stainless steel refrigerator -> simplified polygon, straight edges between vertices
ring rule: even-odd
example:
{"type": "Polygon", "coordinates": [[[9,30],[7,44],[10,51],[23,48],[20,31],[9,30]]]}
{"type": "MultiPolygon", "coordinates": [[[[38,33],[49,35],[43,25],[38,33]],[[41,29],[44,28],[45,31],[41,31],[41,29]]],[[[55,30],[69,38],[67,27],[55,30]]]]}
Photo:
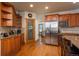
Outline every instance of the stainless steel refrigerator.
{"type": "Polygon", "coordinates": [[[58,40],[57,36],[58,32],[58,21],[52,21],[48,22],[45,22],[45,39],[43,40],[45,44],[58,45],[58,40]]]}

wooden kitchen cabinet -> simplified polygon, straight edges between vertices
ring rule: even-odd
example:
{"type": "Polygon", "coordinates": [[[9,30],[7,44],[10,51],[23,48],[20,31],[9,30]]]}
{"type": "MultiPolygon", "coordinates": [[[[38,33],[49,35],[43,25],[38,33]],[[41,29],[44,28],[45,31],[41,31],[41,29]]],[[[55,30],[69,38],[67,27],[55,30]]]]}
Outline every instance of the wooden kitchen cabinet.
{"type": "Polygon", "coordinates": [[[15,50],[15,45],[14,38],[12,37],[10,38],[6,38],[1,40],[1,55],[4,56],[9,56],[14,54],[15,50]]]}
{"type": "Polygon", "coordinates": [[[76,26],[78,26],[79,28],[79,14],[76,14],[76,26]]]}
{"type": "Polygon", "coordinates": [[[17,28],[21,28],[22,26],[22,17],[20,15],[16,14],[15,17],[16,17],[15,21],[16,19],[15,24],[15,25],[17,28]]]}
{"type": "Polygon", "coordinates": [[[1,39],[0,41],[0,57],[1,55],[1,39]]]}
{"type": "Polygon", "coordinates": [[[45,21],[49,21],[58,20],[59,15],[57,14],[53,14],[55,15],[49,15],[45,16],[45,21]]]}
{"type": "Polygon", "coordinates": [[[10,55],[11,50],[10,46],[10,42],[9,38],[5,38],[7,39],[2,39],[1,42],[1,54],[2,56],[6,56],[10,55]]]}
{"type": "Polygon", "coordinates": [[[60,15],[59,17],[59,21],[65,21],[66,20],[65,17],[67,16],[63,15],[60,15]]]}
{"type": "Polygon", "coordinates": [[[58,42],[59,40],[59,46],[61,46],[61,56],[69,56],[70,55],[70,51],[71,41],[68,40],[64,38],[60,35],[59,34],[58,40],[59,38],[58,42]]]}
{"type": "Polygon", "coordinates": [[[59,18],[60,21],[67,21],[69,25],[69,27],[77,27],[79,24],[79,14],[62,14],[64,15],[60,15],[59,18]]]}
{"type": "Polygon", "coordinates": [[[13,6],[14,5],[12,5],[9,3],[5,2],[1,2],[0,5],[0,26],[3,26],[1,27],[6,26],[12,26],[16,27],[17,22],[16,21],[17,17],[16,12],[13,6]]]}
{"type": "Polygon", "coordinates": [[[10,43],[9,41],[10,45],[10,54],[8,55],[13,55],[17,52],[15,52],[16,48],[15,49],[16,44],[15,46],[15,41],[14,37],[12,37],[9,39],[10,43]]]}
{"type": "Polygon", "coordinates": [[[69,25],[69,27],[75,27],[79,26],[79,14],[62,14],[64,15],[59,15],[59,20],[62,21],[67,21],[69,25]]]}
{"type": "Polygon", "coordinates": [[[4,47],[4,42],[6,41],[2,40],[1,41],[1,56],[7,55],[6,54],[4,47]],[[5,52],[5,53],[4,54],[4,52],[5,52]]]}
{"type": "MultiPolygon", "coordinates": [[[[21,42],[22,40],[20,40],[24,37],[21,38],[21,35],[16,35],[18,36],[8,37],[10,38],[5,38],[0,40],[1,42],[1,51],[0,49],[1,53],[1,56],[8,56],[15,55],[20,49],[22,45],[21,42]]],[[[22,35],[23,35],[23,34],[22,33],[22,35]]],[[[24,42],[22,42],[22,43],[23,43],[24,42]]]]}
{"type": "Polygon", "coordinates": [[[59,21],[67,21],[70,28],[71,27],[75,27],[79,26],[79,13],[75,13],[71,14],[66,14],[56,15],[52,14],[54,15],[47,15],[45,19],[45,21],[48,21],[55,20],[55,19],[59,21]]]}
{"type": "Polygon", "coordinates": [[[70,24],[69,22],[70,26],[71,27],[75,27],[76,25],[76,15],[75,14],[71,14],[70,17],[70,24]]]}
{"type": "Polygon", "coordinates": [[[70,22],[69,20],[70,24],[69,22],[70,27],[79,27],[79,13],[74,13],[76,14],[71,14],[70,17],[70,22]]]}
{"type": "Polygon", "coordinates": [[[13,19],[12,14],[13,16],[12,12],[13,14],[13,9],[12,5],[8,3],[2,3],[4,2],[0,3],[0,22],[1,20],[0,26],[12,26],[12,21],[13,19]]]}
{"type": "Polygon", "coordinates": [[[52,18],[52,16],[46,16],[45,21],[50,21],[52,18]]]}
{"type": "Polygon", "coordinates": [[[20,49],[20,38],[21,40],[20,36],[17,36],[13,39],[15,39],[15,48],[16,50],[14,51],[18,52],[20,49]]]}
{"type": "Polygon", "coordinates": [[[21,46],[21,35],[18,35],[18,52],[20,50],[21,46]]]}
{"type": "Polygon", "coordinates": [[[1,56],[5,55],[4,54],[4,41],[2,40],[0,40],[1,42],[1,56]]]}
{"type": "Polygon", "coordinates": [[[59,21],[67,21],[69,23],[70,18],[70,14],[62,14],[64,15],[59,15],[59,21]]]}
{"type": "Polygon", "coordinates": [[[0,27],[1,25],[1,2],[0,4],[0,27]]]}
{"type": "Polygon", "coordinates": [[[20,41],[22,47],[24,44],[24,34],[21,34],[21,40],[20,41]]]}
{"type": "Polygon", "coordinates": [[[16,27],[17,27],[17,18],[18,20],[16,13],[14,9],[13,13],[14,11],[13,16],[13,20],[14,18],[13,22],[13,26],[16,27]]]}

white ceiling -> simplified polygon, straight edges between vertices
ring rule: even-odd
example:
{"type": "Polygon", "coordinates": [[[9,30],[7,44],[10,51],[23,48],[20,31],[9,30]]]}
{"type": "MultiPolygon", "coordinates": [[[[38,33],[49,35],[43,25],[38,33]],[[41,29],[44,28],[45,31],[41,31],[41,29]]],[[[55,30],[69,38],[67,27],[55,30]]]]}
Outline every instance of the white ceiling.
{"type": "Polygon", "coordinates": [[[78,9],[79,7],[79,2],[78,2],[75,4],[74,4],[71,2],[11,2],[11,4],[13,4],[16,10],[20,11],[24,11],[27,10],[28,11],[41,13],[42,12],[46,12],[50,13],[51,12],[64,11],[69,10],[78,9]],[[35,6],[33,8],[29,7],[30,4],[33,4],[35,6]],[[45,10],[45,6],[48,6],[50,8],[47,10],[45,10]]]}

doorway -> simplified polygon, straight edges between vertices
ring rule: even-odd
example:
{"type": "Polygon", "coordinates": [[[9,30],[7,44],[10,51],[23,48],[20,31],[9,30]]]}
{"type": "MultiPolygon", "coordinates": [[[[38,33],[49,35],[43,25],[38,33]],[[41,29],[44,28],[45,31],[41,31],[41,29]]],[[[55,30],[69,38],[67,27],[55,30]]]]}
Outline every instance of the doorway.
{"type": "Polygon", "coordinates": [[[35,41],[35,19],[26,19],[26,33],[27,35],[26,34],[27,41],[35,41]]]}

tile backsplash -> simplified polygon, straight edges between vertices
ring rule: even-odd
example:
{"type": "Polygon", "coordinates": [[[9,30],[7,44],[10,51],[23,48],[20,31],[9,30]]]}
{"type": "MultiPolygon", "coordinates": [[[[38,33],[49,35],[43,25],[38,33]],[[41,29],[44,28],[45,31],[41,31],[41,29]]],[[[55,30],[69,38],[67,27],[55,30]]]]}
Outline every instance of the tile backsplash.
{"type": "Polygon", "coordinates": [[[60,28],[60,32],[65,33],[79,33],[79,27],[74,27],[70,28],[60,28]]]}
{"type": "Polygon", "coordinates": [[[10,27],[0,27],[0,34],[3,33],[7,33],[12,30],[15,31],[20,28],[10,27]]]}
{"type": "Polygon", "coordinates": [[[0,33],[8,32],[10,29],[9,27],[0,27],[0,33]]]}

